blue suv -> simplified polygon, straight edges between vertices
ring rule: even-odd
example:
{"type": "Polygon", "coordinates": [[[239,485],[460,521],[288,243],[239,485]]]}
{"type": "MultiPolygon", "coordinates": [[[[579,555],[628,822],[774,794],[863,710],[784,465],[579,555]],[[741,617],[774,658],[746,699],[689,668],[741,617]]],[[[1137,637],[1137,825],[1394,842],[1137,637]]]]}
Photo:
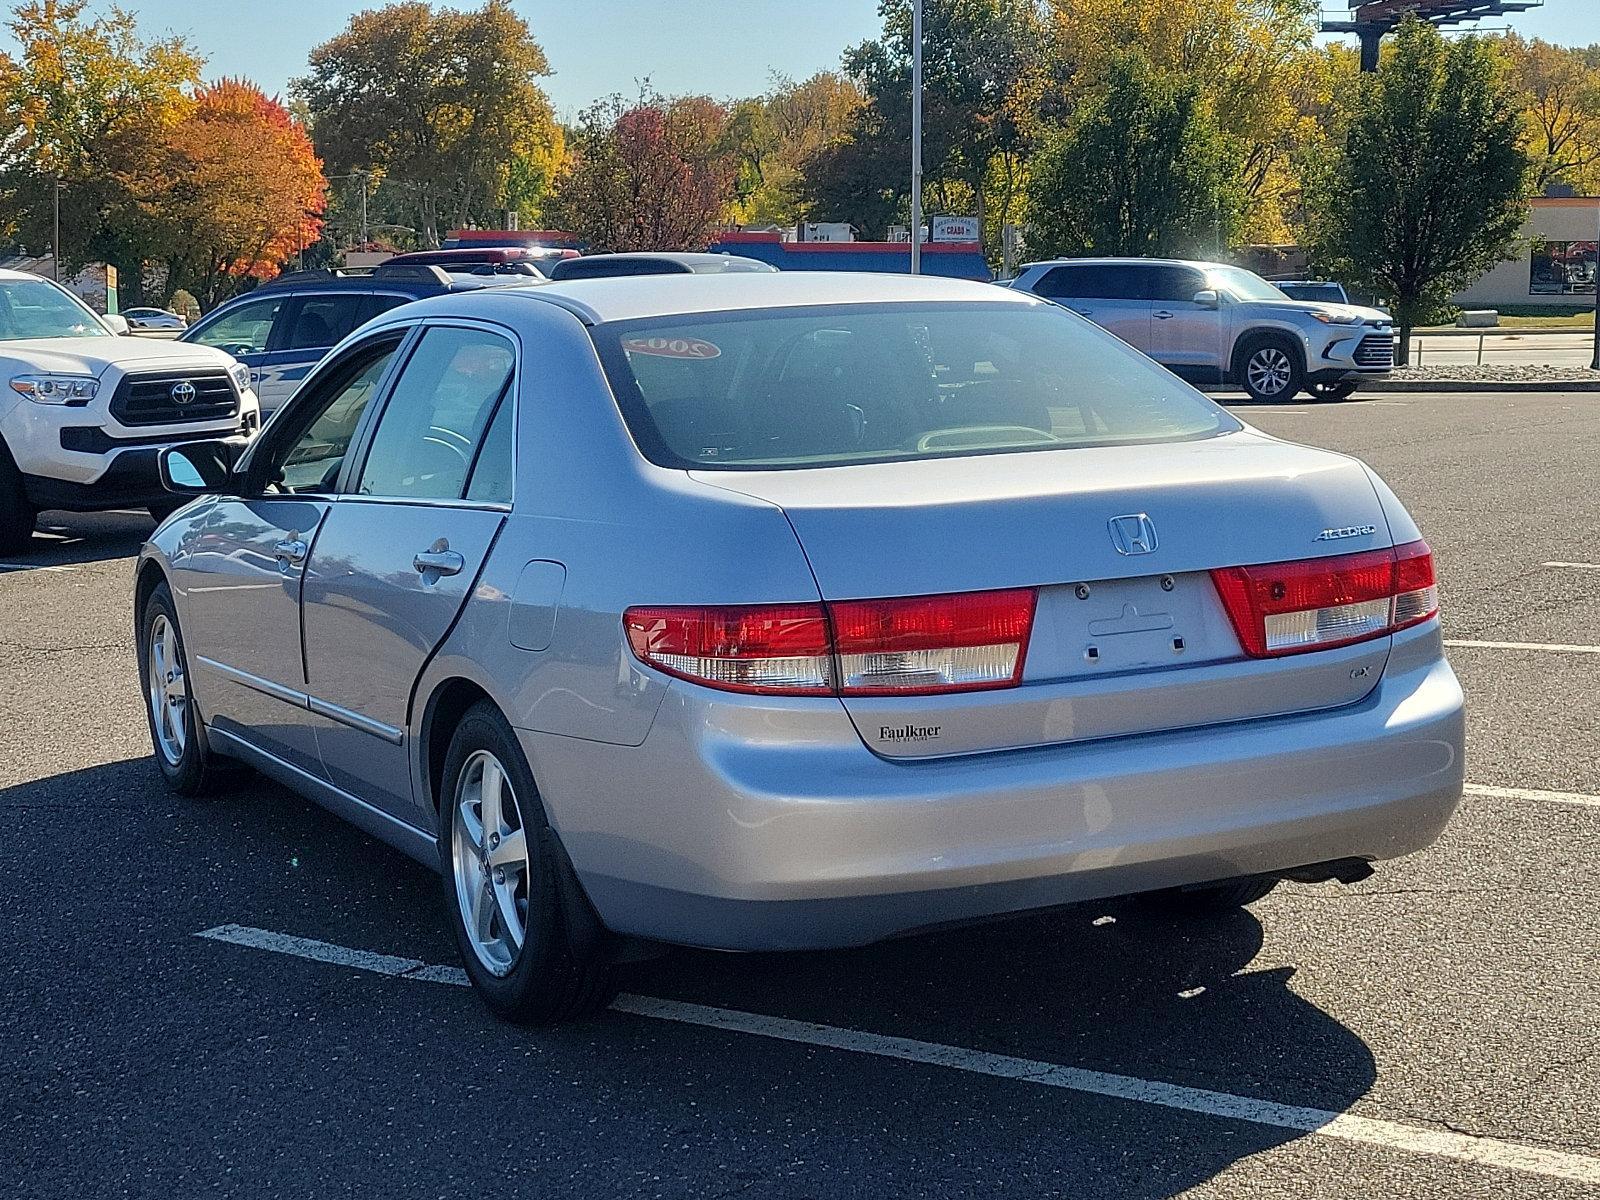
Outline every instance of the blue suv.
{"type": "Polygon", "coordinates": [[[452,274],[434,265],[382,264],[372,270],[348,269],[306,271],[284,275],[216,309],[181,335],[179,340],[223,349],[248,367],[264,420],[287,400],[299,383],[333,346],[362,324],[384,312],[412,300],[520,281],[519,277],[484,274],[452,274]]]}

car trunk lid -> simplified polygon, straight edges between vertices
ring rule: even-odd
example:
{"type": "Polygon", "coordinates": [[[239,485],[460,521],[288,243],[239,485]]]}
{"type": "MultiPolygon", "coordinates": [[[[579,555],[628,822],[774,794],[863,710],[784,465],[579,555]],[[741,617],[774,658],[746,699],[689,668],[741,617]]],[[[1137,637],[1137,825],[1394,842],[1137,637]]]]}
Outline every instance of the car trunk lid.
{"type": "Polygon", "coordinates": [[[700,481],[767,500],[783,508],[800,539],[824,601],[1038,588],[1037,605],[1019,686],[995,690],[929,695],[846,695],[843,700],[866,744],[883,755],[907,757],[968,753],[1176,729],[1332,707],[1358,701],[1375,685],[1387,658],[1389,638],[1280,659],[1247,658],[1209,575],[1213,568],[1313,558],[1391,545],[1380,502],[1363,466],[1347,457],[1282,442],[1249,430],[1199,441],[946,458],[809,470],[692,473],[700,481]]]}

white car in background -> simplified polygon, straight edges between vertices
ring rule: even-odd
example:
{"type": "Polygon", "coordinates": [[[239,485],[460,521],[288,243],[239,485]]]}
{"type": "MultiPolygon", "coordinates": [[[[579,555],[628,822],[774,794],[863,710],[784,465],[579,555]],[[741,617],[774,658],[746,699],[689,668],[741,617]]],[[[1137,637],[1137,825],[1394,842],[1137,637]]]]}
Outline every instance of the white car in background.
{"type": "Polygon", "coordinates": [[[16,271],[0,271],[0,424],[0,553],[15,553],[29,545],[40,510],[92,511],[143,506],[159,517],[177,505],[160,483],[157,462],[161,449],[184,441],[253,436],[260,424],[259,406],[246,369],[221,350],[174,341],[128,338],[125,318],[99,316],[66,289],[43,277],[16,271]]]}

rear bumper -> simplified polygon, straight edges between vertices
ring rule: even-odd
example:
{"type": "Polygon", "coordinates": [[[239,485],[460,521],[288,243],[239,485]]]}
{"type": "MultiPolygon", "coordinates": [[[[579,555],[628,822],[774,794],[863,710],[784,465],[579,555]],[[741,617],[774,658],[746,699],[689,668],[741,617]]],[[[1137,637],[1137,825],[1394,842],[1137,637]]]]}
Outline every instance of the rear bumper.
{"type": "Polygon", "coordinates": [[[520,731],[553,821],[602,920],[620,932],[672,942],[745,951],[858,945],[928,926],[1128,893],[1283,870],[1340,858],[1389,859],[1422,849],[1438,837],[1460,799],[1463,784],[1464,702],[1433,623],[1397,637],[1385,678],[1363,702],[1337,710],[1163,734],[936,760],[888,761],[867,751],[843,712],[820,703],[734,697],[675,684],[643,745],[630,748],[520,731]]]}

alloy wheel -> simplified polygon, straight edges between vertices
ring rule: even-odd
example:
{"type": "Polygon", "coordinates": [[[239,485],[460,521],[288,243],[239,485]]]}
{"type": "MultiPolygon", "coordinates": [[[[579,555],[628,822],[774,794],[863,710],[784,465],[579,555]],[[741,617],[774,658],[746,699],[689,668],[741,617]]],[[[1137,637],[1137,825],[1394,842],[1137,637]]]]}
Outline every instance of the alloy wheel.
{"type": "Polygon", "coordinates": [[[1276,346],[1267,346],[1256,351],[1248,361],[1246,370],[1247,378],[1252,390],[1260,396],[1277,396],[1284,391],[1292,378],[1293,366],[1287,354],[1276,346]]]}
{"type": "Polygon", "coordinates": [[[182,761],[187,743],[187,714],[189,696],[176,627],[166,614],[158,612],[150,626],[147,650],[148,700],[157,747],[169,765],[176,766],[182,761]]]}
{"type": "Polygon", "coordinates": [[[526,831],[514,790],[501,762],[488,750],[475,750],[458,775],[454,802],[456,809],[452,839],[452,866],[459,911],[473,950],[482,966],[495,976],[505,976],[513,969],[526,938],[530,876],[526,831]]]}

